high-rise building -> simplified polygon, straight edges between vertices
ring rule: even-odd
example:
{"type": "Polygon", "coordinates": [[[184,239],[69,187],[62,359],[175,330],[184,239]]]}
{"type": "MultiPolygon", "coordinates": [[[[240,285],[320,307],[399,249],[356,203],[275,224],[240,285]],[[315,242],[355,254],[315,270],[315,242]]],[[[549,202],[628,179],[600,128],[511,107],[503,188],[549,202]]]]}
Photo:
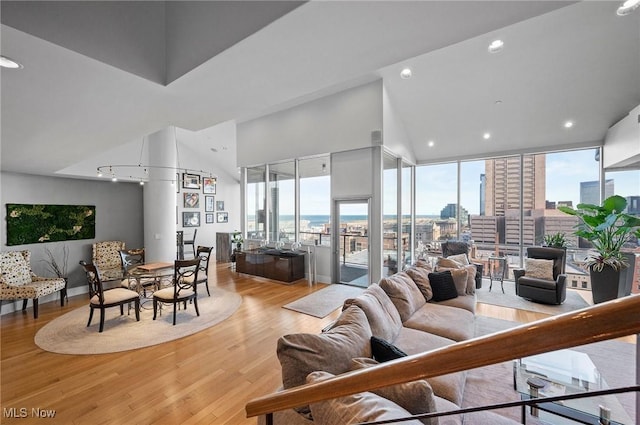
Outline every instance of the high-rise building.
{"type": "MultiPolygon", "coordinates": [[[[580,182],[580,203],[598,205],[600,205],[600,185],[599,181],[589,181],[585,182],[580,182]]],[[[607,179],[605,182],[605,199],[609,197],[614,195],[614,179],[607,179]]]]}
{"type": "MultiPolygon", "coordinates": [[[[505,216],[506,210],[520,210],[520,169],[521,165],[519,156],[508,157],[488,160],[485,161],[485,203],[484,216],[505,216]]],[[[522,167],[523,185],[523,203],[522,207],[524,210],[545,209],[546,203],[545,195],[546,191],[545,161],[546,155],[525,155],[523,159],[522,167]]]]}
{"type": "Polygon", "coordinates": [[[485,194],[486,180],[486,174],[482,173],[480,176],[480,192],[479,197],[480,201],[480,205],[479,212],[480,210],[480,215],[485,215],[486,193],[485,194]]]}
{"type": "MultiPolygon", "coordinates": [[[[452,218],[457,219],[457,204],[450,203],[442,209],[440,214],[440,218],[445,219],[452,218]]],[[[464,207],[460,207],[460,222],[464,224],[468,224],[469,213],[464,207]]]]}
{"type": "Polygon", "coordinates": [[[629,196],[627,197],[626,198],[627,202],[627,206],[625,210],[626,213],[632,215],[640,216],[640,196],[629,196]]]}

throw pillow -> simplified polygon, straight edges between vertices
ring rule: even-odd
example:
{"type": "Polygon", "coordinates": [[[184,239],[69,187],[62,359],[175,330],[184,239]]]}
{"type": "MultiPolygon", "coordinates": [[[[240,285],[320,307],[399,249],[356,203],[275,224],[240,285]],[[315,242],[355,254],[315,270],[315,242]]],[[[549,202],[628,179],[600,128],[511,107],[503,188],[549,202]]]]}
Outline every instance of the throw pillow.
{"type": "Polygon", "coordinates": [[[467,272],[467,279],[466,294],[471,295],[475,294],[476,288],[476,277],[477,269],[474,264],[470,264],[463,267],[467,272]]]}
{"type": "Polygon", "coordinates": [[[418,259],[415,264],[415,267],[418,267],[426,269],[429,271],[433,271],[433,268],[430,262],[426,260],[422,259],[418,259]]]}
{"type": "Polygon", "coordinates": [[[462,265],[466,265],[470,264],[470,263],[467,256],[467,254],[461,254],[451,255],[445,258],[455,261],[461,264],[462,265]]]}
{"type": "MultiPolygon", "coordinates": [[[[391,401],[408,411],[413,415],[418,415],[426,413],[436,412],[437,408],[432,387],[426,380],[418,380],[410,382],[372,390],[370,391],[375,394],[391,401]]],[[[352,362],[351,370],[358,370],[381,364],[372,358],[354,358],[352,362]]],[[[438,425],[438,418],[424,418],[419,420],[426,425],[438,425]]]]}
{"type": "Polygon", "coordinates": [[[402,322],[399,313],[391,300],[378,284],[372,284],[359,296],[345,301],[343,309],[351,305],[355,305],[364,311],[371,329],[372,334],[388,340],[395,340],[402,328],[402,322]]]}
{"type": "MultiPolygon", "coordinates": [[[[277,355],[282,368],[283,387],[286,389],[302,385],[306,382],[307,375],[313,371],[322,370],[336,374],[342,373],[349,370],[351,359],[355,357],[371,357],[371,346],[370,339],[372,335],[365,313],[356,306],[351,306],[344,310],[331,329],[320,334],[310,334],[302,333],[286,335],[279,339],[277,345],[277,355]]],[[[305,413],[309,409],[304,407],[295,410],[305,413]]]]}
{"type": "MultiPolygon", "coordinates": [[[[311,411],[315,423],[326,424],[346,424],[375,421],[390,420],[404,418],[412,415],[409,412],[393,402],[370,392],[364,392],[329,400],[322,401],[311,404],[311,411]]],[[[317,383],[334,377],[334,375],[323,371],[317,371],[310,374],[307,378],[307,383],[317,383]]],[[[401,423],[411,425],[423,425],[419,420],[412,420],[401,423]]]]}
{"type": "Polygon", "coordinates": [[[553,260],[527,258],[525,264],[525,275],[528,277],[543,279],[548,280],[554,280],[553,275],[553,260]]]}
{"type": "Polygon", "coordinates": [[[442,272],[447,271],[451,272],[455,287],[458,295],[466,295],[467,291],[468,279],[468,273],[466,268],[453,268],[439,267],[437,272],[442,272]]]}
{"type": "Polygon", "coordinates": [[[442,301],[458,297],[458,293],[450,270],[446,271],[430,273],[429,278],[433,292],[433,301],[442,301]]]}
{"type": "Polygon", "coordinates": [[[463,266],[463,264],[448,257],[448,258],[439,257],[437,258],[436,267],[436,271],[440,269],[441,268],[445,268],[449,269],[454,268],[459,268],[463,266]]]}
{"type": "Polygon", "coordinates": [[[409,319],[415,311],[422,307],[426,302],[422,294],[410,276],[405,272],[400,272],[382,279],[379,282],[380,287],[386,292],[398,311],[403,322],[409,319]]]}
{"type": "Polygon", "coordinates": [[[430,270],[421,267],[417,267],[413,266],[406,270],[406,273],[411,277],[418,288],[423,295],[426,301],[432,300],[433,293],[428,277],[430,270]]]}
{"type": "Polygon", "coordinates": [[[407,354],[403,351],[389,342],[381,338],[372,335],[371,339],[371,351],[374,359],[379,362],[384,362],[407,356],[407,354]]]}

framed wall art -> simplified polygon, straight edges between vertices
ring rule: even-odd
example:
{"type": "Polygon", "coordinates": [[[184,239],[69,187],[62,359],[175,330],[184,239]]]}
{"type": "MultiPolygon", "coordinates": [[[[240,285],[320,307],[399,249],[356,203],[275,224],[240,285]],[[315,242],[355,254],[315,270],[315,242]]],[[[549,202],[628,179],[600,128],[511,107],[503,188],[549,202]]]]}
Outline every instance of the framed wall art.
{"type": "Polygon", "coordinates": [[[200,212],[183,212],[182,214],[183,224],[182,222],[183,227],[199,227],[200,225],[200,212]]]}
{"type": "Polygon", "coordinates": [[[189,192],[185,192],[183,195],[184,200],[183,204],[184,208],[198,208],[199,206],[199,193],[189,192]]]}
{"type": "Polygon", "coordinates": [[[228,213],[226,212],[217,212],[217,220],[215,220],[219,223],[227,223],[228,221],[228,213]]]}
{"type": "Polygon", "coordinates": [[[214,212],[214,196],[205,196],[205,212],[214,212]]]}
{"type": "Polygon", "coordinates": [[[202,182],[203,180],[203,193],[208,194],[216,194],[216,189],[217,179],[213,177],[203,177],[202,182]]]}
{"type": "Polygon", "coordinates": [[[183,173],[182,186],[183,188],[192,189],[200,189],[200,176],[195,174],[183,173]]]}
{"type": "Polygon", "coordinates": [[[207,213],[209,214],[205,214],[205,221],[207,224],[211,224],[214,223],[214,214],[212,213],[207,213]]]}
{"type": "Polygon", "coordinates": [[[224,201],[216,201],[216,210],[219,211],[223,211],[224,209],[224,201]]]}

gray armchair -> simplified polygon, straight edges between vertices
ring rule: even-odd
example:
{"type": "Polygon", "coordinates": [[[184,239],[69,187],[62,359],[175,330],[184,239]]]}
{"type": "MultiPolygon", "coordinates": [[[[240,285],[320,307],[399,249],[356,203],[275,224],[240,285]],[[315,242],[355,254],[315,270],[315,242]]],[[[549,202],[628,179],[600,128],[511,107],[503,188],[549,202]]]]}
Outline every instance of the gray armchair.
{"type": "Polygon", "coordinates": [[[514,270],[515,285],[516,295],[534,301],[549,304],[562,304],[566,298],[566,285],[565,262],[566,250],[561,248],[541,247],[529,247],[527,250],[527,258],[553,260],[553,279],[551,280],[527,276],[525,270],[519,269],[514,270]]]}

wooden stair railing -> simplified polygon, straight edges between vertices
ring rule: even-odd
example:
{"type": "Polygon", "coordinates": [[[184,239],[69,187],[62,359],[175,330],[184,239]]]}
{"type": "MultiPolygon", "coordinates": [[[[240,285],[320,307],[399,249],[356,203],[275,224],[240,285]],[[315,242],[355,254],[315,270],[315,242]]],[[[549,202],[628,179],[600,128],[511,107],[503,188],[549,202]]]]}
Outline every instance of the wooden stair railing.
{"type": "Polygon", "coordinates": [[[519,358],[640,333],[640,295],[633,295],[579,310],[521,325],[517,327],[453,344],[449,346],[387,362],[373,367],[346,373],[318,383],[304,385],[251,400],[246,406],[247,417],[253,417],[300,406],[396,384],[448,374],[490,365],[519,358]]]}

